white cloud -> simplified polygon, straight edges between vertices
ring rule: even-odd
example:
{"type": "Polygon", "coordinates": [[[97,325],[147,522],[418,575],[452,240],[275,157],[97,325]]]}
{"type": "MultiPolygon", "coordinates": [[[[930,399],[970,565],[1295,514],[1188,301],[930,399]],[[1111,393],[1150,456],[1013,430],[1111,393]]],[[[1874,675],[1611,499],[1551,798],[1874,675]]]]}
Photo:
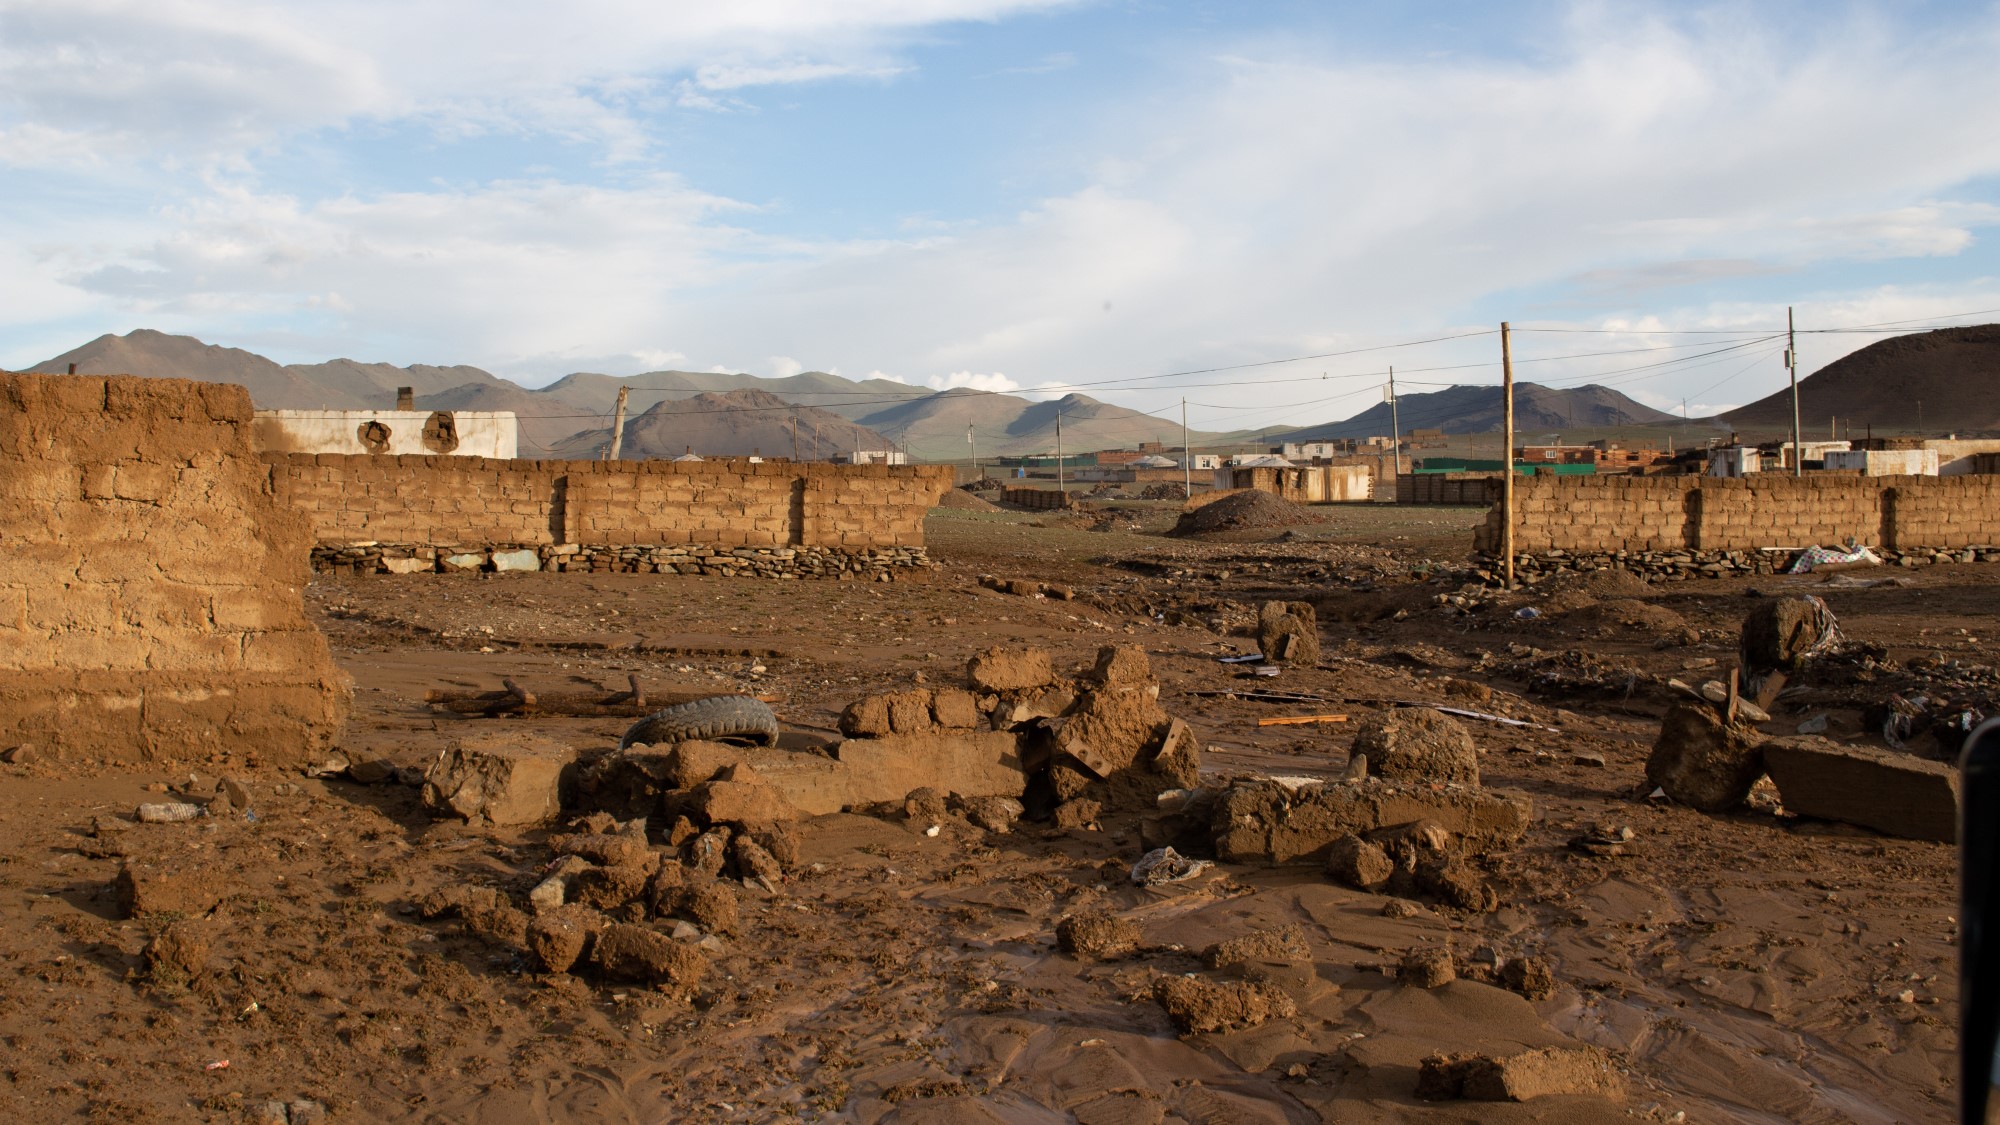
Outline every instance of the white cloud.
{"type": "Polygon", "coordinates": [[[1073,0],[847,0],[838,4],[775,0],[722,4],[661,4],[643,0],[608,0],[559,8],[452,1],[393,5],[360,0],[12,0],[0,8],[0,107],[1,159],[20,146],[23,128],[49,130],[109,161],[170,154],[177,159],[220,159],[296,133],[371,120],[426,119],[444,133],[537,131],[592,140],[628,157],[640,140],[629,102],[651,93],[650,77],[696,71],[701,88],[720,90],[858,76],[880,78],[900,71],[894,54],[912,34],[940,23],[990,20],[1073,0]]]}
{"type": "Polygon", "coordinates": [[[806,370],[805,365],[790,356],[772,356],[766,361],[771,375],[778,378],[784,378],[800,374],[806,370]]]}
{"type": "Polygon", "coordinates": [[[965,388],[1003,393],[1010,393],[1021,389],[1016,381],[999,372],[979,373],[968,371],[958,371],[940,376],[931,376],[926,379],[926,384],[935,390],[945,390],[965,388]]]}

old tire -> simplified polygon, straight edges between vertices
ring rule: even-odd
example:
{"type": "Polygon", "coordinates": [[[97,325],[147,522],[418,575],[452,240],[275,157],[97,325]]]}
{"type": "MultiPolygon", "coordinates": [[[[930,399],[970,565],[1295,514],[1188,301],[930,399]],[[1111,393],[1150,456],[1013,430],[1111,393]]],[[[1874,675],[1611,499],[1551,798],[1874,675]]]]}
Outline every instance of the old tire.
{"type": "Polygon", "coordinates": [[[779,734],[779,724],[769,706],[749,696],[724,695],[706,698],[662,709],[634,724],[621,739],[621,751],[635,744],[661,745],[693,740],[741,739],[764,745],[775,745],[779,734]]]}

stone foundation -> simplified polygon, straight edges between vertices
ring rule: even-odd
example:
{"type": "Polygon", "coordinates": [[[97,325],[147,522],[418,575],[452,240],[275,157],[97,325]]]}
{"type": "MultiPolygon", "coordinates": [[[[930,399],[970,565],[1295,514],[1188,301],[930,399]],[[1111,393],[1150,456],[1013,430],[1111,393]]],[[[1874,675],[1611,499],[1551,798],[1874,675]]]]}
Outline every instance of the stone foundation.
{"type": "Polygon", "coordinates": [[[868,548],[855,551],[814,547],[697,547],[545,545],[502,544],[479,548],[383,544],[314,547],[310,555],[315,572],[343,571],[359,575],[543,570],[570,573],[635,573],[739,577],[889,581],[897,574],[934,567],[923,547],[868,548]]]}

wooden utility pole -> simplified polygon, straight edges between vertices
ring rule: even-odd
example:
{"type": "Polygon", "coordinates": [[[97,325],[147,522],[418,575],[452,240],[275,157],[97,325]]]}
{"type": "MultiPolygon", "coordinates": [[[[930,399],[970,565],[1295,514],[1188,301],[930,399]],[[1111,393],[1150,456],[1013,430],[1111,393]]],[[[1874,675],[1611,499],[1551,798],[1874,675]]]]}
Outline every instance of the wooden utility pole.
{"type": "Polygon", "coordinates": [[[1500,333],[1503,364],[1502,517],[1501,549],[1503,557],[1503,589],[1514,589],[1514,470],[1513,463],[1514,419],[1513,374],[1511,359],[1510,328],[1508,322],[1502,322],[1500,333]]]}
{"type": "Polygon", "coordinates": [[[1793,424],[1793,454],[1795,477],[1803,476],[1803,456],[1797,374],[1797,360],[1793,309],[1788,305],[1788,345],[1785,354],[1791,385],[1793,424]]]}
{"type": "Polygon", "coordinates": [[[969,423],[967,433],[969,446],[971,447],[972,467],[974,480],[982,479],[979,469],[974,426],[969,423]]]}
{"type": "Polygon", "coordinates": [[[1395,386],[1393,364],[1388,369],[1388,378],[1389,398],[1392,411],[1392,448],[1394,452],[1395,471],[1399,479],[1403,474],[1402,465],[1399,408],[1395,386]]]}
{"type": "Polygon", "coordinates": [[[791,433],[793,452],[793,460],[795,463],[799,461],[799,446],[797,420],[796,414],[794,414],[791,420],[791,433]]]}
{"type": "Polygon", "coordinates": [[[1058,477],[1059,492],[1066,492],[1063,470],[1062,441],[1062,415],[1058,408],[1056,432],[1056,465],[1058,477]]]}
{"type": "Polygon", "coordinates": [[[627,412],[629,386],[621,385],[618,389],[613,430],[610,443],[607,450],[607,460],[616,460],[620,458],[622,450],[622,434],[627,412]]]}
{"type": "Polygon", "coordinates": [[[1192,495],[1191,484],[1191,463],[1193,455],[1189,439],[1189,433],[1187,419],[1187,400],[1183,397],[1181,404],[1183,440],[1184,499],[1191,499],[1192,495]]]}

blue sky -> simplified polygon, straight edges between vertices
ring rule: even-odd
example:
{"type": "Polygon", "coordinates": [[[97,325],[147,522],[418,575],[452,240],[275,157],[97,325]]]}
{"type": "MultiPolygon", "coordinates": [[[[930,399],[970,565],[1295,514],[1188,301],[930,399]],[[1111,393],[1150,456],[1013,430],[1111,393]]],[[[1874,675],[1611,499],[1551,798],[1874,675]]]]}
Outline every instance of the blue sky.
{"type": "MultiPolygon", "coordinates": [[[[1490,335],[1181,379],[1169,372],[1370,348],[1515,324],[1582,331],[1521,334],[1522,378],[1608,382],[1653,404],[1715,408],[1767,394],[1784,380],[1775,345],[1758,339],[1795,304],[1803,328],[1999,319],[2000,127],[2000,10],[1991,4],[1181,3],[1043,0],[749,0],[729,5],[466,3],[0,0],[0,365],[26,366],[103,333],[157,327],[298,362],[330,358],[476,364],[536,386],[574,370],[829,370],[928,385],[1057,391],[1069,384],[1143,410],[1195,399],[1198,427],[1345,417],[1378,398],[1383,365],[1394,361],[1413,390],[1498,379],[1490,335]]],[[[1874,337],[1813,332],[1799,348],[1808,371],[1874,337]]]]}

